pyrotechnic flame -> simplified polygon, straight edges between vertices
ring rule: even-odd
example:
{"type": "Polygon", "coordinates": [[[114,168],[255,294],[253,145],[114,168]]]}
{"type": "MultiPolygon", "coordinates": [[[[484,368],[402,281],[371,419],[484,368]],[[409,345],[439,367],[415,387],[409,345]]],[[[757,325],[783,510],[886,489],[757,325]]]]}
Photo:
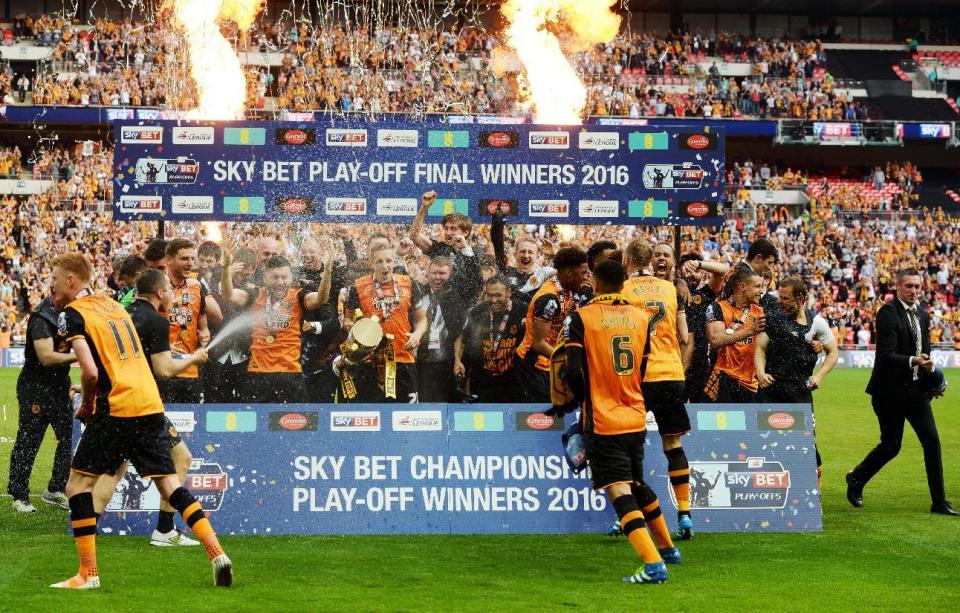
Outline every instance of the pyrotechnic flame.
{"type": "Polygon", "coordinates": [[[211,222],[203,222],[204,232],[207,239],[215,242],[220,243],[222,239],[222,232],[219,223],[210,221],[211,222]]]}
{"type": "Polygon", "coordinates": [[[586,89],[568,58],[572,53],[585,50],[595,44],[608,42],[616,36],[619,30],[621,18],[609,9],[617,0],[508,0],[500,9],[510,24],[504,29],[507,44],[516,54],[524,68],[518,77],[521,103],[532,110],[536,122],[551,124],[580,124],[587,97],[586,89]],[[563,32],[563,41],[557,35],[558,30],[563,32]]]}
{"type": "Polygon", "coordinates": [[[187,112],[187,118],[196,119],[225,120],[242,119],[246,97],[246,80],[239,58],[230,43],[221,33],[219,23],[223,21],[234,21],[243,33],[249,29],[260,10],[264,0],[169,0],[172,4],[174,21],[183,29],[189,50],[190,70],[198,90],[199,106],[187,112]]]}

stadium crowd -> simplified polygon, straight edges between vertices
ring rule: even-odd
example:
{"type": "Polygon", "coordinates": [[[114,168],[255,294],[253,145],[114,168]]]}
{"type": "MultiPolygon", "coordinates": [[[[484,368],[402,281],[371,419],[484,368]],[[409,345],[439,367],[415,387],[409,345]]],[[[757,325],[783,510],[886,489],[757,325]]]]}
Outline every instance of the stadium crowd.
{"type": "MultiPolygon", "coordinates": [[[[517,106],[512,73],[500,71],[493,58],[499,43],[494,35],[476,27],[347,28],[262,20],[238,42],[238,48],[281,56],[280,66],[248,65],[248,107],[261,109],[271,97],[278,108],[291,111],[330,110],[341,112],[458,112],[511,114],[517,106]]],[[[769,39],[732,33],[677,32],[664,35],[626,30],[616,39],[575,55],[576,68],[583,76],[588,89],[587,113],[597,115],[701,117],[782,117],[830,120],[867,118],[867,108],[837,88],[825,68],[825,52],[819,41],[769,39]],[[752,74],[746,77],[722,76],[720,63],[750,63],[752,74]]],[[[57,16],[15,20],[16,39],[32,38],[53,48],[52,60],[31,83],[33,104],[190,107],[195,98],[184,49],[174,30],[150,23],[101,19],[89,26],[70,25],[57,16]]],[[[15,75],[7,75],[7,90],[17,89],[15,75]]],[[[27,102],[25,89],[9,101],[27,102]]]]}
{"type": "MultiPolygon", "coordinates": [[[[815,209],[797,217],[782,211],[768,211],[754,224],[733,216],[720,230],[686,229],[682,252],[700,252],[708,260],[731,264],[742,258],[748,245],[757,238],[770,237],[781,253],[777,277],[798,273],[811,282],[811,304],[827,315],[841,344],[850,347],[872,345],[872,315],[889,294],[892,272],[907,265],[927,271],[927,301],[931,306],[933,342],[960,347],[960,276],[954,264],[960,239],[960,224],[935,211],[897,221],[851,221],[840,214],[856,205],[856,198],[833,193],[821,197],[815,209]]],[[[26,313],[41,300],[49,274],[47,262],[61,252],[77,249],[90,254],[99,273],[95,286],[104,290],[113,261],[128,254],[142,253],[155,233],[155,224],[114,222],[111,215],[110,150],[59,147],[31,155],[33,175],[56,178],[56,188],[43,195],[5,196],[0,202],[0,226],[5,237],[0,265],[0,313],[15,342],[23,340],[26,313]]],[[[550,241],[554,250],[566,241],[586,246],[607,239],[621,247],[638,235],[673,244],[671,231],[654,232],[642,227],[579,226],[575,227],[542,226],[538,228],[510,227],[505,239],[506,265],[515,267],[514,254],[527,237],[550,241]]],[[[347,266],[347,252],[366,253],[366,238],[378,232],[398,248],[397,258],[417,282],[427,283],[431,257],[405,237],[405,226],[338,225],[331,235],[340,265],[347,266]],[[344,241],[354,246],[344,250],[344,241]]],[[[305,225],[272,224],[268,226],[248,226],[243,230],[251,247],[267,233],[282,240],[278,253],[297,265],[301,264],[300,237],[318,230],[305,225]]],[[[803,172],[788,169],[781,174],[772,163],[734,162],[730,174],[760,186],[808,180],[803,172]]],[[[473,227],[469,240],[480,258],[484,279],[497,272],[489,225],[473,227]]],[[[921,180],[917,169],[908,164],[864,171],[861,176],[879,171],[901,183],[921,180]]],[[[168,233],[202,242],[212,230],[200,224],[168,224],[168,233]]],[[[541,255],[544,265],[549,265],[551,252],[541,255]]]]}

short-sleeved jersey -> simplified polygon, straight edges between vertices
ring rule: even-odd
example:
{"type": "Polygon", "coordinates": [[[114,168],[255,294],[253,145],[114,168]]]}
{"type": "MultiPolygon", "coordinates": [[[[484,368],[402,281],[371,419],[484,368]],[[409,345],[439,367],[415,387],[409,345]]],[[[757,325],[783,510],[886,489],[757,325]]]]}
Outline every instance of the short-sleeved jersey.
{"type": "Polygon", "coordinates": [[[265,288],[256,288],[251,291],[252,304],[250,310],[254,317],[248,372],[255,373],[298,373],[302,371],[300,362],[303,313],[303,300],[306,290],[298,288],[290,288],[281,301],[273,301],[265,288]]]}
{"type": "Polygon", "coordinates": [[[564,328],[566,347],[581,347],[585,355],[584,366],[587,392],[582,411],[584,431],[604,435],[613,435],[646,430],[646,412],[641,386],[645,358],[648,350],[648,328],[650,318],[646,311],[630,305],[621,294],[599,296],[570,316],[564,328]]]}
{"type": "Polygon", "coordinates": [[[461,336],[464,346],[463,361],[470,368],[471,386],[493,385],[504,380],[515,363],[516,349],[524,335],[524,321],[526,309],[520,304],[510,304],[510,310],[502,313],[492,313],[489,304],[481,304],[475,307],[468,313],[461,336]]]}
{"type": "MultiPolygon", "coordinates": [[[[713,370],[725,373],[745,387],[755,392],[759,389],[754,362],[755,345],[755,337],[749,337],[735,343],[721,347],[717,352],[717,358],[713,370]]],[[[706,314],[707,323],[718,321],[723,322],[725,329],[735,332],[743,328],[750,322],[764,316],[764,309],[757,304],[752,304],[747,308],[742,310],[736,307],[727,299],[712,303],[708,308],[706,314]]]]}
{"type": "Polygon", "coordinates": [[[395,362],[400,363],[415,363],[414,353],[404,348],[412,329],[411,317],[414,311],[420,307],[422,297],[418,288],[407,275],[394,275],[391,283],[379,284],[372,275],[367,275],[356,280],[345,303],[345,308],[352,312],[359,308],[365,317],[377,316],[385,334],[392,334],[395,362]]]}
{"type": "Polygon", "coordinates": [[[624,283],[623,294],[629,303],[646,311],[650,316],[650,327],[649,331],[650,355],[648,359],[644,380],[649,382],[666,381],[684,381],[684,374],[681,353],[677,332],[678,313],[684,311],[679,302],[675,286],[668,281],[649,275],[633,276],[624,283]]]}
{"type": "Polygon", "coordinates": [[[47,396],[57,396],[66,393],[70,385],[70,364],[50,367],[43,366],[39,360],[34,343],[39,340],[51,338],[54,350],[61,353],[68,353],[70,348],[62,337],[57,334],[57,312],[51,300],[47,298],[40,302],[36,309],[30,313],[27,326],[27,337],[24,352],[24,364],[18,378],[18,389],[47,396]]]}
{"type": "MultiPolygon", "coordinates": [[[[562,288],[556,276],[546,281],[536,292],[530,302],[527,311],[524,337],[520,345],[517,349],[517,355],[524,360],[530,351],[533,344],[534,334],[534,320],[539,320],[548,324],[549,328],[545,341],[551,345],[555,346],[563,327],[566,317],[579,306],[580,297],[562,288]]],[[[548,356],[537,355],[536,368],[548,373],[550,369],[550,360],[548,356]]]]}
{"type": "Polygon", "coordinates": [[[152,370],[152,363],[151,356],[170,351],[169,334],[170,325],[168,319],[161,315],[151,303],[142,299],[136,299],[127,307],[127,311],[130,315],[142,347],[152,370]]]}
{"type": "Polygon", "coordinates": [[[88,294],[71,302],[61,314],[58,331],[69,342],[79,338],[86,340],[98,369],[97,398],[95,412],[103,412],[118,418],[137,417],[164,412],[163,404],[147,358],[139,339],[131,317],[118,302],[105,295],[88,294]]]}
{"type": "MultiPolygon", "coordinates": [[[[198,326],[200,317],[206,314],[205,305],[206,291],[201,283],[195,279],[189,277],[181,286],[173,286],[173,297],[167,314],[169,319],[169,343],[186,353],[193,353],[200,347],[198,326]]],[[[184,378],[197,378],[199,374],[198,368],[195,364],[176,376],[184,378]]]]}

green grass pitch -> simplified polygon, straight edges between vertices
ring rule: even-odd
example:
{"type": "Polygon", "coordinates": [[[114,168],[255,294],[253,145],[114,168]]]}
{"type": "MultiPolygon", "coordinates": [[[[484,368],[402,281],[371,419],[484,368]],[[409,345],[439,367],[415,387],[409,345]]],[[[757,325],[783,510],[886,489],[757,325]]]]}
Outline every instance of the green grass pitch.
{"type": "MultiPolygon", "coordinates": [[[[619,583],[639,562],[627,542],[600,535],[561,536],[224,537],[223,544],[235,563],[236,583],[232,590],[214,589],[203,551],[152,548],[144,537],[99,537],[98,554],[103,588],[92,593],[64,593],[47,588],[47,584],[70,577],[76,570],[75,548],[66,528],[67,512],[35,502],[40,512],[26,517],[11,512],[9,497],[0,498],[0,611],[355,611],[628,611],[772,611],[951,610],[960,606],[960,519],[931,515],[920,447],[908,426],[901,454],[865,489],[865,508],[855,511],[845,500],[844,474],[876,443],[878,431],[864,388],[869,370],[837,370],[816,397],[819,443],[824,460],[824,532],[817,534],[704,534],[681,546],[685,563],[672,568],[669,583],[655,587],[619,583]]],[[[960,371],[953,370],[949,395],[933,403],[942,442],[948,495],[960,504],[960,371]]],[[[15,369],[0,369],[0,405],[6,406],[6,421],[0,424],[0,436],[13,437],[16,431],[15,369]]],[[[53,448],[51,431],[40,453],[33,477],[33,494],[41,493],[49,474],[53,448]]],[[[11,442],[0,444],[0,483],[5,493],[11,442]]]]}

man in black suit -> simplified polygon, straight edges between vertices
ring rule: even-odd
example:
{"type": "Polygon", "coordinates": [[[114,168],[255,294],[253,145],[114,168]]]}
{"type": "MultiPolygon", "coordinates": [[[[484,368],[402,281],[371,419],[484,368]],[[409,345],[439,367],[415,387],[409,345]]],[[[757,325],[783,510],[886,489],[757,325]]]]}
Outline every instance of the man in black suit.
{"type": "Polygon", "coordinates": [[[880,442],[861,463],[847,474],[847,498],[855,508],[863,505],[862,490],[868,481],[900,452],[905,419],[913,427],[923,448],[925,466],[932,503],[931,512],[947,515],[959,515],[945,499],[940,443],[924,377],[935,368],[930,357],[929,319],[925,306],[919,302],[924,287],[921,275],[917,269],[906,269],[897,274],[896,298],[881,307],[876,316],[876,352],[874,368],[866,392],[872,396],[872,405],[880,426],[880,442]]]}
{"type": "Polygon", "coordinates": [[[478,266],[470,265],[463,267],[459,284],[452,281],[454,265],[452,259],[442,256],[436,256],[431,261],[427,274],[428,284],[420,286],[422,293],[422,307],[427,311],[427,329],[423,336],[416,355],[418,382],[418,402],[448,402],[453,400],[456,383],[454,376],[455,342],[463,328],[467,312],[472,303],[473,287],[483,284],[478,266]]]}

